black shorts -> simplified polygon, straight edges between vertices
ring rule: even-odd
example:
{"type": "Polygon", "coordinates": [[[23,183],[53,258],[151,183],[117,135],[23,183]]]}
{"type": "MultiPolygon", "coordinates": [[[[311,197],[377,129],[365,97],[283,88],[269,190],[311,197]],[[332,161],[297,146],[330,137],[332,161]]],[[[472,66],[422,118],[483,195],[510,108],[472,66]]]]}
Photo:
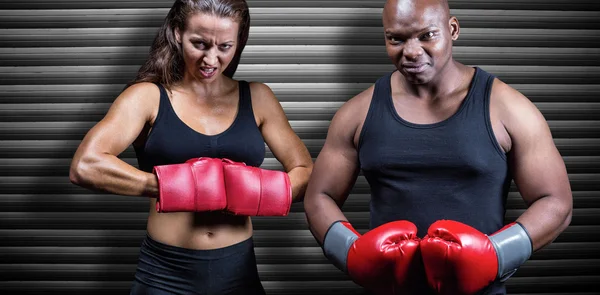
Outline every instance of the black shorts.
{"type": "Polygon", "coordinates": [[[239,294],[264,295],[265,292],[259,278],[257,268],[252,238],[224,248],[209,250],[194,250],[163,244],[147,236],[141,245],[139,259],[134,282],[130,294],[134,295],[201,294],[239,294]]]}

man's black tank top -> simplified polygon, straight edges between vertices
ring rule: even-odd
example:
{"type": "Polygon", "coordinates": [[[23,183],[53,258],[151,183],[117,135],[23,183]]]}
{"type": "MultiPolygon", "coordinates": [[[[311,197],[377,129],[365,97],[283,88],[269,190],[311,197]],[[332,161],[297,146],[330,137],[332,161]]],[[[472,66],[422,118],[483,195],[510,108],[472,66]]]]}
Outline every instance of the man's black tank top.
{"type": "Polygon", "coordinates": [[[134,146],[140,169],[144,171],[151,172],[154,166],[182,163],[189,159],[197,157],[227,158],[237,162],[243,162],[250,166],[260,167],[264,159],[265,151],[265,144],[261,133],[256,123],[252,108],[250,88],[246,81],[239,81],[239,101],[237,114],[231,126],[220,134],[212,135],[205,135],[194,130],[183,122],[175,112],[165,89],[162,85],[157,84],[160,91],[160,100],[158,113],[152,128],[143,146],[134,146]]]}
{"type": "MultiPolygon", "coordinates": [[[[455,220],[469,225],[486,234],[490,234],[502,228],[505,211],[505,205],[511,180],[506,156],[497,142],[491,126],[489,107],[491,88],[495,77],[477,67],[467,94],[457,112],[447,119],[433,124],[415,124],[402,119],[395,110],[392,99],[390,81],[392,73],[381,78],[376,82],[372,99],[359,139],[358,147],[360,166],[370,186],[371,191],[370,214],[370,229],[395,220],[409,220],[417,226],[419,238],[425,235],[430,224],[441,219],[455,220]]],[[[497,285],[487,290],[486,294],[506,294],[503,286],[497,285]]]]}

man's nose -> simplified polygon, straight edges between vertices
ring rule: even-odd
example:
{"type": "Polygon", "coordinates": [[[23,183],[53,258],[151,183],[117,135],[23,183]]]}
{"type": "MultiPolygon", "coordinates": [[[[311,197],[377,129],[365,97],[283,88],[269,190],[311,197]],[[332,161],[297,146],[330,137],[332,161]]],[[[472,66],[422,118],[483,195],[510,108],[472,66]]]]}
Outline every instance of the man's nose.
{"type": "Polygon", "coordinates": [[[408,39],[405,43],[403,51],[403,55],[408,59],[410,60],[414,60],[418,59],[421,55],[423,55],[424,51],[419,40],[412,39],[408,39]]]}

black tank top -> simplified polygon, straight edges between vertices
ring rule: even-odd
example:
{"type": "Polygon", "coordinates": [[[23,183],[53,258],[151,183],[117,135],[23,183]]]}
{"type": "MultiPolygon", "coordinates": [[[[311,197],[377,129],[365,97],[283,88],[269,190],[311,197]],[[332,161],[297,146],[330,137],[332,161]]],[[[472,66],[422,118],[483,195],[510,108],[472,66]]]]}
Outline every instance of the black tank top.
{"type": "MultiPolygon", "coordinates": [[[[359,138],[359,154],[360,166],[371,188],[370,223],[371,228],[396,220],[409,220],[417,226],[419,238],[425,235],[430,224],[441,219],[455,220],[469,225],[486,234],[490,234],[502,228],[505,211],[505,204],[511,180],[506,156],[496,140],[492,130],[489,112],[490,94],[494,76],[477,67],[467,95],[457,112],[447,119],[433,124],[415,124],[402,119],[395,110],[391,95],[390,80],[392,73],[381,78],[376,82],[371,104],[359,138]]],[[[504,287],[496,285],[489,289],[494,294],[504,294],[504,287]]]]}
{"type": "Polygon", "coordinates": [[[153,126],[144,145],[140,147],[134,146],[140,169],[151,173],[153,166],[182,163],[189,159],[197,157],[227,158],[237,162],[243,162],[250,166],[260,167],[264,159],[265,151],[265,144],[261,133],[256,123],[252,108],[251,97],[249,85],[246,81],[239,81],[239,97],[238,112],[231,126],[222,133],[214,135],[205,135],[196,131],[181,121],[174,111],[166,91],[162,85],[157,84],[160,91],[160,100],[158,113],[153,126]]]}
{"type": "MultiPolygon", "coordinates": [[[[433,124],[415,124],[402,119],[395,110],[391,95],[391,73],[381,78],[376,82],[371,104],[359,138],[359,154],[360,166],[370,186],[371,192],[370,215],[370,227],[373,228],[395,220],[409,220],[417,226],[419,238],[425,235],[430,224],[441,219],[455,220],[469,225],[486,234],[490,234],[502,228],[505,211],[505,205],[511,180],[506,156],[497,142],[491,126],[489,107],[491,88],[495,77],[477,67],[467,94],[457,112],[447,119],[433,124]]],[[[482,294],[506,294],[503,285],[497,282],[482,294]]]]}

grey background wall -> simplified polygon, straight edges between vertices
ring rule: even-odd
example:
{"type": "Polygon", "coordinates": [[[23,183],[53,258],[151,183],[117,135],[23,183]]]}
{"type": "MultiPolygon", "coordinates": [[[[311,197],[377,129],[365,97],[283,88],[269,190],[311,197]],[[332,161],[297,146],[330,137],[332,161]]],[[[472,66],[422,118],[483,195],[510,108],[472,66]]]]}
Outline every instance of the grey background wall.
{"type": "MultiPolygon", "coordinates": [[[[0,2],[0,294],[127,294],[136,264],[139,244],[144,236],[148,205],[145,199],[95,193],[70,184],[67,173],[70,160],[85,132],[101,118],[127,81],[131,80],[146,57],[149,45],[173,1],[161,0],[93,1],[71,0],[4,1],[0,2]]],[[[508,282],[510,294],[600,294],[600,188],[600,3],[594,0],[532,0],[528,1],[450,0],[452,11],[462,24],[462,35],[455,45],[455,57],[466,64],[479,66],[495,74],[529,97],[541,110],[550,124],[557,145],[567,165],[574,196],[574,214],[571,226],[550,246],[534,255],[508,282]]],[[[384,51],[380,14],[384,1],[324,0],[249,0],[252,18],[250,40],[235,78],[264,82],[271,86],[281,102],[293,127],[316,158],[322,146],[330,119],[342,103],[374,82],[376,78],[393,69],[384,51]]],[[[355,294],[362,292],[345,275],[328,263],[307,229],[301,205],[295,204],[289,218],[254,218],[256,250],[261,278],[269,294],[355,294]]],[[[361,230],[367,230],[369,189],[365,179],[360,177],[344,209],[352,222],[361,230]]],[[[507,221],[513,220],[526,209],[514,186],[508,204],[507,221]]],[[[279,169],[279,165],[269,151],[263,167],[279,169]]],[[[129,149],[120,156],[129,163],[136,164],[133,150],[129,149]]]]}

